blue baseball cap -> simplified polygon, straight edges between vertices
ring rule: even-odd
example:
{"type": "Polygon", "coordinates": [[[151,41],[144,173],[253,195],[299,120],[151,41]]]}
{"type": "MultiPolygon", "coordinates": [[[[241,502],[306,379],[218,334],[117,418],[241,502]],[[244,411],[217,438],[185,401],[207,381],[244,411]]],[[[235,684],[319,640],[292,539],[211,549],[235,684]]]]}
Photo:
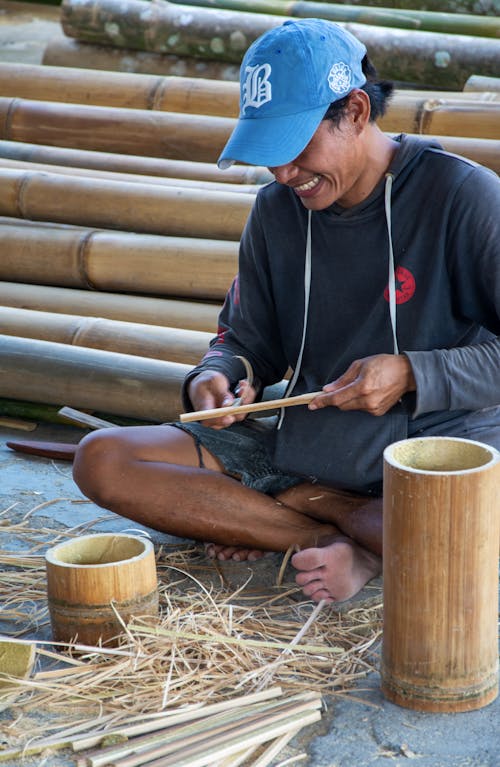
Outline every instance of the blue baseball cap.
{"type": "Polygon", "coordinates": [[[330,105],[366,83],[361,64],[366,52],[365,46],[339,24],[319,19],[301,19],[297,21],[291,20],[265,33],[250,46],[243,59],[240,71],[240,113],[238,121],[217,163],[220,169],[226,169],[236,161],[254,165],[274,167],[293,161],[308,144],[330,105]]]}

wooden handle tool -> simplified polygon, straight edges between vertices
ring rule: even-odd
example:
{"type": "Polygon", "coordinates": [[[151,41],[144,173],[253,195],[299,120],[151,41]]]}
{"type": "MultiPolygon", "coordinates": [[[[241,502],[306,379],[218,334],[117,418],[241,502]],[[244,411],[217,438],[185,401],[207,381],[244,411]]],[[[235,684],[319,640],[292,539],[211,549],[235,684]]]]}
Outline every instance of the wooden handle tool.
{"type": "Polygon", "coordinates": [[[282,407],[286,407],[298,405],[306,405],[323,392],[318,390],[317,392],[307,393],[291,397],[272,400],[242,405],[230,406],[186,413],[181,414],[179,419],[182,423],[206,420],[213,418],[219,418],[228,415],[232,415],[236,413],[247,413],[278,409],[282,407]]]}

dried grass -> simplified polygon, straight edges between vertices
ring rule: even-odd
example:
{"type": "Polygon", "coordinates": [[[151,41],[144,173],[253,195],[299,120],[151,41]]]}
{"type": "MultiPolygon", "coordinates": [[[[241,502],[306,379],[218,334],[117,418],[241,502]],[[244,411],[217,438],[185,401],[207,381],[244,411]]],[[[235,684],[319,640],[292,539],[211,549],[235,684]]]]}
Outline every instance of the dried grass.
{"type": "MultiPolygon", "coordinates": [[[[161,613],[159,619],[137,618],[126,627],[117,648],[85,648],[75,643],[57,646],[49,641],[37,641],[38,671],[31,679],[18,681],[16,708],[18,719],[10,726],[10,743],[27,742],[27,733],[36,738],[61,729],[61,720],[78,731],[106,728],[183,708],[217,703],[278,685],[286,695],[314,690],[323,695],[343,694],[372,669],[371,650],[381,635],[381,605],[377,603],[340,613],[330,607],[297,600],[299,592],[292,583],[283,583],[283,567],[277,575],[277,583],[265,587],[253,585],[252,579],[237,588],[230,588],[222,568],[208,562],[200,547],[160,547],[157,556],[161,613]],[[37,733],[33,715],[41,710],[54,716],[54,723],[37,733]]],[[[49,631],[44,558],[40,552],[43,538],[50,534],[50,544],[54,543],[54,530],[31,529],[29,515],[9,529],[4,520],[5,532],[33,540],[33,549],[20,555],[14,552],[0,554],[0,599],[4,607],[0,615],[11,636],[29,632],[49,631]]],[[[77,534],[77,529],[57,535],[57,540],[77,534]]]]}

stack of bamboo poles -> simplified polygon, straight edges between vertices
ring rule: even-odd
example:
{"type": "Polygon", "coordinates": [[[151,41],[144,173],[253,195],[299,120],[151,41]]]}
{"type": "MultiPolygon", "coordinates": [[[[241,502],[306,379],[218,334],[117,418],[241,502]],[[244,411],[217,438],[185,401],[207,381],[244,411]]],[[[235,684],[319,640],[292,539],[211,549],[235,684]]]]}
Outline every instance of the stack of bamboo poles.
{"type": "MultiPolygon", "coordinates": [[[[484,16],[458,13],[453,0],[447,0],[449,12],[422,11],[414,9],[359,7],[324,2],[267,0],[188,0],[183,4],[169,2],[151,3],[146,0],[128,0],[125,11],[117,0],[63,0],[61,15],[62,27],[67,39],[46,48],[44,64],[111,69],[233,79],[237,79],[237,68],[248,45],[263,32],[282,23],[286,18],[314,16],[333,20],[345,25],[366,45],[381,76],[402,82],[419,83],[440,89],[461,89],[470,74],[496,76],[500,50],[500,33],[494,9],[485,4],[484,16]]],[[[395,0],[387,0],[387,5],[396,5],[395,0]]],[[[478,3],[472,7],[478,13],[478,3]]]]}
{"type": "MultiPolygon", "coordinates": [[[[157,422],[177,418],[182,408],[178,390],[187,371],[199,360],[216,327],[218,312],[237,269],[238,242],[258,187],[272,177],[266,169],[235,167],[226,173],[216,169],[215,161],[233,126],[238,107],[238,86],[234,83],[193,78],[129,74],[62,67],[0,64],[0,314],[2,333],[0,343],[4,372],[0,386],[0,397],[74,407],[157,422]]],[[[408,132],[437,136],[445,148],[500,171],[500,93],[493,78],[487,78],[488,90],[434,91],[398,90],[380,127],[391,133],[408,132]]]]}

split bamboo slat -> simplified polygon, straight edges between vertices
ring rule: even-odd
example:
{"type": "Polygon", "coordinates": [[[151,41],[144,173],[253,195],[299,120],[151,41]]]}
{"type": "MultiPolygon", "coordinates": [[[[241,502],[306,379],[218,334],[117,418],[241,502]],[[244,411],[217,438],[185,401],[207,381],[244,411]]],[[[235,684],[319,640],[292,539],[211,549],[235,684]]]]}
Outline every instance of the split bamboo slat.
{"type": "Polygon", "coordinates": [[[73,168],[83,168],[144,175],[181,179],[187,179],[223,182],[227,184],[258,185],[269,182],[274,177],[265,167],[235,165],[224,171],[218,169],[214,163],[206,163],[137,156],[105,152],[97,152],[53,146],[47,146],[16,141],[0,141],[0,158],[65,166],[73,168]]]}
{"type": "Polygon", "coordinates": [[[0,382],[0,397],[58,405],[62,403],[80,410],[91,410],[156,422],[163,422],[176,419],[181,411],[180,391],[182,382],[192,366],[143,357],[61,344],[45,341],[0,335],[0,354],[2,361],[2,374],[0,382]]]}
{"type": "Polygon", "coordinates": [[[0,139],[37,143],[74,148],[116,152],[128,154],[166,157],[170,159],[210,162],[220,153],[234,126],[234,119],[207,115],[193,115],[170,112],[92,106],[20,99],[0,98],[0,139]]]}
{"type": "Polygon", "coordinates": [[[206,181],[191,179],[181,179],[168,177],[150,176],[101,170],[63,166],[4,158],[0,158],[0,167],[29,171],[54,173],[65,176],[115,181],[129,183],[136,183],[155,186],[170,187],[180,187],[185,189],[204,190],[208,192],[218,191],[234,193],[256,194],[260,187],[256,185],[234,184],[229,185],[221,181],[206,181]]]}
{"type": "Polygon", "coordinates": [[[254,198],[253,194],[222,192],[208,192],[178,187],[163,187],[132,183],[61,176],[55,173],[42,173],[0,168],[0,215],[130,231],[184,237],[195,237],[212,239],[239,240],[254,198]]]}
{"type": "Polygon", "coordinates": [[[239,64],[213,60],[207,60],[191,57],[157,53],[107,45],[96,45],[65,37],[48,41],[43,53],[42,64],[48,66],[69,67],[143,74],[184,76],[239,82],[239,64]]]}
{"type": "Polygon", "coordinates": [[[146,324],[116,321],[104,319],[0,306],[0,326],[4,335],[35,339],[145,357],[195,366],[206,352],[213,333],[146,324]]]}
{"type": "Polygon", "coordinates": [[[0,304],[6,307],[15,307],[55,313],[77,314],[82,316],[104,318],[111,320],[165,326],[205,332],[212,334],[217,326],[217,319],[222,304],[212,304],[207,302],[181,300],[96,291],[9,282],[0,282],[0,304]]]}
{"type": "MultiPolygon", "coordinates": [[[[152,4],[143,0],[128,0],[125,15],[121,5],[113,0],[64,0],[61,7],[61,24],[66,35],[90,43],[209,59],[216,59],[238,64],[250,43],[266,31],[283,23],[288,17],[265,14],[202,8],[167,2],[152,4]],[[182,23],[188,17],[189,24],[182,23]]],[[[471,74],[495,76],[500,48],[500,40],[478,36],[397,29],[347,22],[346,27],[366,46],[381,77],[453,90],[460,89],[471,74]]]]}
{"type": "Polygon", "coordinates": [[[428,437],[401,441],[388,446],[384,452],[384,556],[384,622],[381,676],[384,695],[398,705],[422,711],[451,712],[474,710],[490,703],[498,695],[498,543],[500,528],[498,489],[500,474],[500,454],[494,448],[472,440],[442,437],[428,437]]]}
{"type": "Polygon", "coordinates": [[[234,242],[182,237],[165,237],[130,233],[51,226],[38,226],[32,222],[27,226],[3,222],[0,244],[0,279],[11,282],[24,282],[76,288],[150,294],[203,299],[223,300],[238,269],[238,243],[234,242]]]}

